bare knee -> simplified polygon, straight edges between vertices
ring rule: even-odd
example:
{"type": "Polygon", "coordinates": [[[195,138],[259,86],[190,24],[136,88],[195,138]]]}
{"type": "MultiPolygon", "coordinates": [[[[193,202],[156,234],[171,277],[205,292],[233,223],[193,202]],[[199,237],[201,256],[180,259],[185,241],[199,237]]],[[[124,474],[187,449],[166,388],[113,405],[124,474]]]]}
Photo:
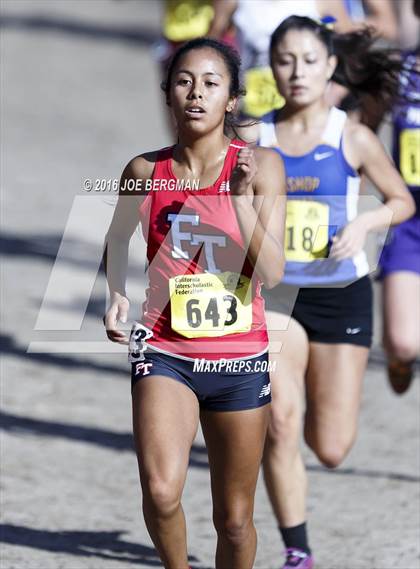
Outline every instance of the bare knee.
{"type": "Polygon", "coordinates": [[[145,506],[153,509],[159,516],[170,517],[176,511],[179,506],[181,498],[181,493],[178,489],[178,485],[172,481],[164,479],[160,477],[152,477],[142,484],[143,492],[143,498],[145,506]]]}
{"type": "Polygon", "coordinates": [[[223,514],[214,514],[214,524],[218,535],[235,547],[240,547],[248,542],[250,534],[253,530],[252,514],[230,514],[227,513],[223,514]]]}
{"type": "Polygon", "coordinates": [[[308,445],[314,452],[321,463],[328,468],[332,469],[338,467],[345,459],[353,445],[355,436],[350,437],[334,438],[318,440],[310,436],[305,431],[305,439],[308,445]]]}
{"type": "Polygon", "coordinates": [[[387,343],[387,350],[389,355],[399,360],[408,362],[413,360],[416,358],[419,348],[416,342],[415,338],[404,337],[403,335],[397,337],[395,336],[390,337],[387,343]]]}
{"type": "Polygon", "coordinates": [[[278,447],[283,450],[291,446],[295,447],[299,438],[301,425],[301,409],[299,403],[288,402],[287,404],[281,406],[276,404],[272,405],[266,440],[268,446],[273,447],[278,447]]]}
{"type": "Polygon", "coordinates": [[[315,451],[318,458],[322,464],[328,468],[332,469],[336,468],[343,462],[349,451],[349,449],[339,445],[332,445],[328,446],[325,446],[315,451]]]}

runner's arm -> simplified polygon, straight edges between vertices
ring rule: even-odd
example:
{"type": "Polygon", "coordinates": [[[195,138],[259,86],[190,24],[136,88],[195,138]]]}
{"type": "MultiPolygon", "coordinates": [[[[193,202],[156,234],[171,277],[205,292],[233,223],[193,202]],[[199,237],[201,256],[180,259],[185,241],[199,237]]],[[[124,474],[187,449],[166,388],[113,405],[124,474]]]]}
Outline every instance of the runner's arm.
{"type": "Polygon", "coordinates": [[[213,38],[220,39],[230,26],[232,17],[237,7],[238,1],[236,0],[213,0],[214,16],[207,35],[213,38]]]}
{"type": "Polygon", "coordinates": [[[125,344],[129,341],[123,331],[117,329],[117,321],[126,322],[129,305],[125,288],[128,263],[128,256],[129,244],[131,237],[139,223],[139,214],[138,209],[144,197],[143,191],[131,191],[127,190],[129,182],[133,184],[142,182],[151,177],[153,166],[144,156],[139,156],[130,161],[124,170],[121,177],[119,197],[110,226],[105,239],[104,263],[106,276],[110,293],[110,306],[104,318],[104,323],[110,340],[125,344]]]}
{"type": "Polygon", "coordinates": [[[362,124],[349,124],[348,134],[345,138],[345,146],[351,154],[353,162],[358,170],[367,177],[384,197],[384,205],[372,211],[362,214],[369,230],[381,229],[387,227],[392,215],[392,224],[399,224],[412,216],[415,212],[415,206],[414,201],[403,180],[379,139],[369,128],[362,124]]]}
{"type": "Polygon", "coordinates": [[[397,40],[398,36],[398,26],[396,16],[392,4],[389,0],[366,0],[367,7],[369,12],[363,23],[365,25],[374,27],[378,35],[388,40],[397,40]]]}
{"type": "Polygon", "coordinates": [[[411,217],[415,211],[414,201],[399,173],[390,159],[378,138],[367,126],[348,122],[344,134],[344,153],[351,166],[367,176],[385,198],[384,204],[372,210],[363,212],[347,224],[339,234],[333,238],[333,245],[330,256],[336,260],[340,260],[351,257],[363,249],[366,237],[370,231],[387,228],[391,225],[400,223],[411,217]]]}
{"type": "Polygon", "coordinates": [[[379,36],[389,40],[396,40],[398,30],[396,18],[391,3],[387,0],[367,0],[367,5],[370,13],[361,21],[353,22],[347,13],[343,0],[319,0],[317,2],[321,17],[328,16],[332,16],[337,20],[334,29],[339,33],[345,33],[368,26],[374,27],[375,31],[379,36]]]}
{"type": "Polygon", "coordinates": [[[246,157],[252,155],[244,161],[238,156],[238,167],[244,172],[249,173],[251,177],[245,191],[234,197],[234,202],[238,220],[247,250],[247,257],[254,267],[266,288],[272,288],[279,283],[283,275],[285,258],[284,253],[284,227],[286,203],[286,183],[283,162],[280,156],[273,150],[261,148],[254,148],[251,153],[245,154],[246,157]]]}

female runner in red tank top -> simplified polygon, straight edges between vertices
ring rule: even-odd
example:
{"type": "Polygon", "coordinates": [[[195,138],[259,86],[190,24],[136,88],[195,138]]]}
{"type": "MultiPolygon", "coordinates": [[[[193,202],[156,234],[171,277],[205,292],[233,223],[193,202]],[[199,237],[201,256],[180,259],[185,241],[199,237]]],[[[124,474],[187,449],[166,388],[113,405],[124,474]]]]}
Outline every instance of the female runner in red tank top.
{"type": "Polygon", "coordinates": [[[282,161],[275,151],[260,148],[250,149],[238,140],[230,140],[224,133],[239,96],[239,58],[230,48],[214,40],[200,39],[185,44],[175,55],[169,67],[164,89],[178,128],[179,142],[172,147],[139,156],[130,161],[123,173],[119,199],[107,238],[107,277],[111,295],[111,305],[105,317],[107,335],[111,341],[127,344],[129,340],[116,324],[126,321],[129,303],[125,291],[125,283],[129,240],[140,220],[147,247],[149,285],[141,322],[133,327],[130,342],[132,369],[133,424],[143,498],[143,511],[147,528],[166,569],[188,568],[185,521],[181,503],[190,452],[200,419],[208,451],[213,499],[213,518],[217,534],[216,569],[251,569],[256,551],[256,534],[253,522],[253,502],[266,431],[270,398],[267,349],[268,343],[260,288],[262,283],[271,289],[282,277],[283,240],[285,180],[282,161]],[[125,189],[134,181],[141,182],[143,190],[127,198],[125,189]]]}

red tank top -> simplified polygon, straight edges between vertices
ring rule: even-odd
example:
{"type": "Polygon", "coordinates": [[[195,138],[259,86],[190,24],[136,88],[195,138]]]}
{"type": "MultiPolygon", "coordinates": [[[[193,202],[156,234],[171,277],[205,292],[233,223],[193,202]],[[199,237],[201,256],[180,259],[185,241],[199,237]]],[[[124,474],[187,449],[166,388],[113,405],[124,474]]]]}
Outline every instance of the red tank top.
{"type": "Polygon", "coordinates": [[[182,358],[235,359],[257,355],[267,350],[268,342],[264,313],[264,304],[260,293],[261,283],[247,258],[242,237],[229,191],[229,181],[236,162],[238,150],[245,145],[234,139],[229,146],[221,173],[215,183],[207,188],[199,189],[188,181],[177,180],[172,170],[173,146],[158,152],[153,175],[149,183],[149,193],[141,204],[139,211],[143,234],[147,244],[149,283],[143,308],[142,323],[153,331],[153,336],[147,343],[154,348],[182,358]]]}

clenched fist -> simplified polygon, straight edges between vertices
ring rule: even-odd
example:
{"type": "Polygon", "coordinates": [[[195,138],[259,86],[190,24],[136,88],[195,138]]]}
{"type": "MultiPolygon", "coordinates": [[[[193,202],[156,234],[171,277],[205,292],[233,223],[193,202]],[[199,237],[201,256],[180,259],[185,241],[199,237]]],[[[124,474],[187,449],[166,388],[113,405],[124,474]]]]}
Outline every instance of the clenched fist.
{"type": "Polygon", "coordinates": [[[245,147],[239,150],[237,157],[237,162],[230,179],[230,190],[232,195],[241,195],[252,194],[252,190],[251,185],[252,181],[256,175],[258,169],[253,148],[245,147]]]}

